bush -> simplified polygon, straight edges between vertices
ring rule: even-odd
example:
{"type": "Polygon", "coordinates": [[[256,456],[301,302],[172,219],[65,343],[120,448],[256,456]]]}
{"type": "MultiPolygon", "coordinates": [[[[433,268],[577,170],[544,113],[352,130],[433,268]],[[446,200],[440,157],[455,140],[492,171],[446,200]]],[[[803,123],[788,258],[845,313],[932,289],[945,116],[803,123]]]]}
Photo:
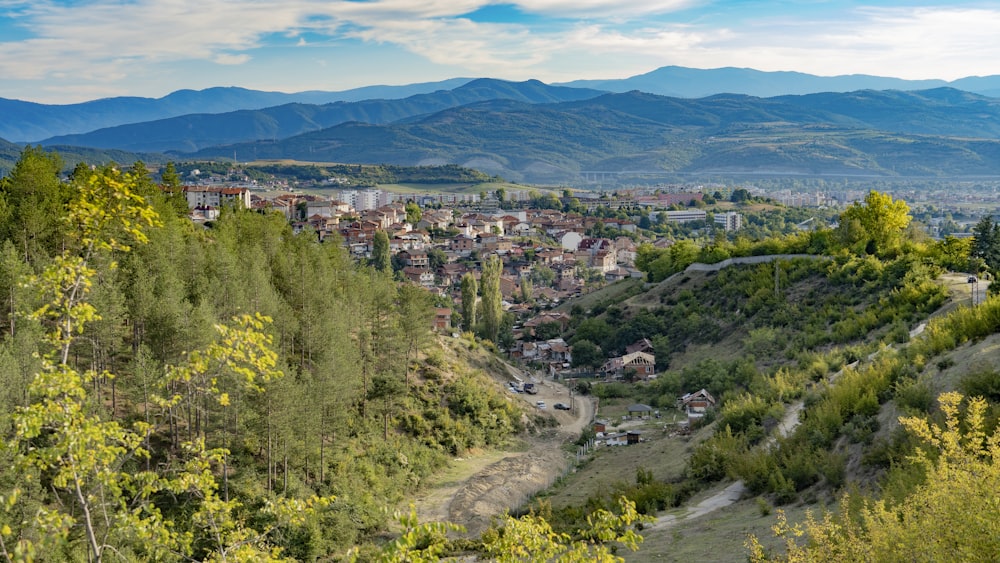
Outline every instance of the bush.
{"type": "Polygon", "coordinates": [[[990,369],[987,369],[976,372],[970,373],[962,378],[958,386],[960,391],[967,396],[975,396],[982,397],[992,402],[1000,401],[1000,372],[990,369]]]}
{"type": "Polygon", "coordinates": [[[905,409],[922,413],[929,413],[933,407],[934,403],[934,394],[932,390],[926,383],[915,380],[906,380],[897,382],[895,392],[895,398],[898,405],[905,409]]]}

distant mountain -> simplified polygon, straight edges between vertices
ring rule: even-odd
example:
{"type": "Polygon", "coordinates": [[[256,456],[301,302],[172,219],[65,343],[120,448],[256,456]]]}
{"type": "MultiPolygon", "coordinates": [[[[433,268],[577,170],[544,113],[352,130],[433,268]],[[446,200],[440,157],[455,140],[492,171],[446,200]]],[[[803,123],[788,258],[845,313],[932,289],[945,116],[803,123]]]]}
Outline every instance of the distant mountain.
{"type": "Polygon", "coordinates": [[[538,81],[512,82],[489,79],[476,79],[454,89],[416,95],[400,100],[372,100],[356,102],[339,102],[323,105],[290,104],[258,110],[248,110],[219,114],[195,114],[149,122],[132,124],[97,130],[90,133],[55,137],[42,141],[43,145],[57,144],[139,151],[195,151],[211,146],[258,140],[277,140],[351,121],[375,124],[383,124],[484,100],[507,99],[533,103],[561,102],[595,97],[603,93],[595,90],[548,86],[538,81]]]}
{"type": "Polygon", "coordinates": [[[667,96],[687,98],[700,98],[721,93],[733,93],[764,97],[830,92],[848,92],[860,90],[922,90],[947,86],[987,96],[1000,97],[1000,76],[970,77],[949,82],[942,80],[912,80],[866,75],[848,75],[825,77],[797,72],[768,72],[745,68],[696,69],[676,66],[666,66],[650,72],[624,79],[594,80],[580,80],[559,84],[564,86],[590,88],[612,92],[624,92],[635,90],[667,96]]]}
{"type": "Polygon", "coordinates": [[[467,78],[456,78],[443,81],[399,86],[370,86],[339,92],[327,92],[313,91],[297,93],[264,92],[234,87],[218,87],[198,91],[180,90],[158,99],[134,97],[116,97],[65,105],[50,105],[0,98],[0,137],[17,142],[26,141],[32,142],[55,136],[86,132],[118,125],[156,120],[189,114],[221,113],[247,109],[258,109],[292,103],[315,104],[378,98],[399,98],[457,87],[472,80],[467,78]]]}
{"type": "Polygon", "coordinates": [[[923,92],[862,92],[765,99],[740,95],[721,95],[695,100],[665,97],[639,92],[609,94],[585,100],[548,104],[532,104],[508,100],[494,100],[448,109],[422,118],[389,125],[348,123],[279,141],[265,141],[205,149],[188,157],[234,157],[240,160],[289,159],[322,162],[381,163],[411,165],[452,163],[500,175],[512,180],[539,183],[578,183],[584,178],[604,175],[612,179],[654,175],[749,174],[785,175],[930,176],[1000,175],[1000,101],[951,89],[936,89],[923,92]]]}

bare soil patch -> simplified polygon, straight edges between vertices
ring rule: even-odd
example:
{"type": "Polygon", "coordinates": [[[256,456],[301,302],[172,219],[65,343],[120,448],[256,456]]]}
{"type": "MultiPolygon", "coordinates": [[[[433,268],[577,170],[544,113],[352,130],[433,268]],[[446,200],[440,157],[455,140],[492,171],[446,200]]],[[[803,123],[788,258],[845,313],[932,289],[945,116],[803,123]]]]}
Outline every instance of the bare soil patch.
{"type": "Polygon", "coordinates": [[[548,487],[566,471],[572,461],[571,456],[562,446],[567,442],[575,440],[593,419],[594,407],[591,397],[571,396],[563,385],[550,381],[541,381],[537,384],[538,394],[518,394],[517,397],[543,416],[554,418],[558,426],[546,429],[537,435],[524,437],[524,450],[511,452],[485,452],[455,460],[443,479],[430,486],[414,503],[421,521],[446,521],[465,526],[468,536],[477,536],[488,527],[493,517],[520,506],[532,496],[548,487]],[[561,411],[553,408],[557,401],[573,406],[570,411],[561,411]],[[545,409],[536,408],[536,401],[545,401],[545,409]]]}

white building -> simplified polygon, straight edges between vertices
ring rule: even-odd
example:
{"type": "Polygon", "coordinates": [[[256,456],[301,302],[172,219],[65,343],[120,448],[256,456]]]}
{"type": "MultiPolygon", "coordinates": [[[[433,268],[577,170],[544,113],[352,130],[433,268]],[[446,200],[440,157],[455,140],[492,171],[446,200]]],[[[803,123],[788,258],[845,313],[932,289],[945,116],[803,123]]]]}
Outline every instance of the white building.
{"type": "Polygon", "coordinates": [[[667,211],[663,212],[666,216],[668,222],[681,223],[696,221],[704,221],[707,217],[707,211],[695,209],[693,210],[667,211]]]}
{"type": "Polygon", "coordinates": [[[724,230],[728,232],[733,231],[739,231],[742,227],[742,217],[740,213],[734,212],[727,212],[714,215],[714,223],[723,226],[724,230]]]}
{"type": "Polygon", "coordinates": [[[190,209],[209,207],[219,208],[228,205],[234,205],[249,209],[251,205],[250,191],[246,188],[226,187],[184,186],[184,192],[190,209]]]}

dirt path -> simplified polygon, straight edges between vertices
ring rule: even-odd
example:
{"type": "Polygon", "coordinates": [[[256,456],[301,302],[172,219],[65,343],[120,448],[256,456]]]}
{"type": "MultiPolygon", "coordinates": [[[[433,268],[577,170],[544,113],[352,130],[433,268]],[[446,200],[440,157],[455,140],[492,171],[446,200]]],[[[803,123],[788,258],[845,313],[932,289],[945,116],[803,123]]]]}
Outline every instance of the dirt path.
{"type": "Polygon", "coordinates": [[[568,467],[571,460],[561,446],[567,441],[576,439],[593,418],[594,406],[591,397],[579,396],[572,397],[572,411],[555,410],[553,405],[557,402],[571,404],[569,392],[563,385],[549,381],[539,381],[537,395],[517,394],[517,398],[525,402],[529,408],[536,409],[536,401],[545,401],[544,415],[554,417],[558,423],[557,427],[545,430],[541,435],[529,438],[527,451],[510,453],[494,452],[470,458],[457,459],[440,483],[429,488],[415,503],[421,522],[446,521],[466,526],[468,536],[477,536],[488,526],[492,517],[519,506],[534,494],[550,486],[568,467]]]}

